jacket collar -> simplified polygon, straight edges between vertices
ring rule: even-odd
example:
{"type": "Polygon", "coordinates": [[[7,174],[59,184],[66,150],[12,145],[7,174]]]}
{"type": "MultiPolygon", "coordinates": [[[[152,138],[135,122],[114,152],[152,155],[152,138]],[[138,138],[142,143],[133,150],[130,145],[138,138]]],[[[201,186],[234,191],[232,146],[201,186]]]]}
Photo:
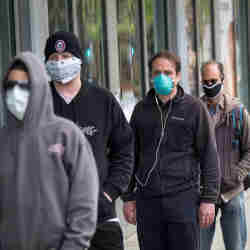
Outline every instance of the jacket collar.
{"type": "MultiPolygon", "coordinates": [[[[221,96],[221,97],[218,104],[219,104],[219,107],[225,112],[223,113],[228,113],[232,111],[236,106],[241,105],[239,99],[235,97],[233,97],[225,93],[224,92],[221,96]]],[[[208,102],[208,100],[204,94],[201,99],[207,104],[208,102]]]]}
{"type": "MultiPolygon", "coordinates": [[[[173,99],[172,99],[174,103],[178,103],[178,102],[182,101],[185,95],[185,93],[182,87],[178,85],[177,88],[177,93],[173,99]]],[[[145,98],[145,103],[150,104],[156,103],[155,102],[155,96],[157,95],[154,88],[151,88],[148,93],[146,97],[145,98]]]]}

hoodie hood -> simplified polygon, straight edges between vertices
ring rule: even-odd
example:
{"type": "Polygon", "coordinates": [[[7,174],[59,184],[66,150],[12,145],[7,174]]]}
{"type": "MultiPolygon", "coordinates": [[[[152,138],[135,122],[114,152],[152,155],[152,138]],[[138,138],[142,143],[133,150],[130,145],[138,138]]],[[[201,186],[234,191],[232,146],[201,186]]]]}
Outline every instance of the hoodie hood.
{"type": "Polygon", "coordinates": [[[1,87],[3,99],[4,112],[6,117],[5,127],[10,128],[17,128],[15,127],[24,128],[28,128],[40,126],[42,122],[50,120],[53,115],[53,110],[52,99],[48,82],[48,78],[46,70],[44,65],[40,59],[30,52],[23,52],[16,56],[9,66],[7,72],[3,81],[7,80],[8,75],[11,69],[15,62],[19,61],[23,62],[26,67],[28,71],[30,87],[30,93],[29,102],[25,114],[24,119],[21,121],[17,120],[7,109],[5,102],[5,93],[1,87]]]}

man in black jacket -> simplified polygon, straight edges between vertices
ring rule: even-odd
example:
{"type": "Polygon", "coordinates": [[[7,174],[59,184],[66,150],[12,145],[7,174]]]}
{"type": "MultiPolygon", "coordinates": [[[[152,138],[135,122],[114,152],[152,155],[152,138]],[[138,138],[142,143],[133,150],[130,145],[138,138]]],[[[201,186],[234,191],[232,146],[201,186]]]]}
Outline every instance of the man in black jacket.
{"type": "Polygon", "coordinates": [[[179,57],[167,51],[162,51],[152,58],[149,65],[154,86],[143,100],[137,104],[131,118],[131,124],[135,137],[135,163],[134,174],[127,193],[123,196],[124,204],[124,216],[129,223],[137,225],[140,248],[144,250],[166,250],[178,250],[182,249],[189,250],[199,249],[199,228],[209,226],[214,221],[215,205],[218,197],[220,178],[219,165],[214,132],[207,110],[200,100],[184,93],[183,89],[179,86],[181,65],[179,57]],[[201,193],[199,187],[200,179],[204,185],[201,193]]]}
{"type": "Polygon", "coordinates": [[[45,53],[45,57],[47,70],[52,79],[51,86],[55,111],[57,115],[70,119],[78,125],[91,143],[97,164],[100,181],[100,192],[98,212],[98,221],[97,230],[91,243],[90,250],[123,250],[123,240],[121,228],[115,210],[115,200],[127,189],[132,172],[133,162],[133,140],[132,131],[118,103],[113,95],[109,92],[96,86],[88,86],[84,85],[80,78],[80,73],[82,61],[82,55],[78,39],[73,33],[61,31],[58,31],[50,36],[46,42],[45,53]]]}

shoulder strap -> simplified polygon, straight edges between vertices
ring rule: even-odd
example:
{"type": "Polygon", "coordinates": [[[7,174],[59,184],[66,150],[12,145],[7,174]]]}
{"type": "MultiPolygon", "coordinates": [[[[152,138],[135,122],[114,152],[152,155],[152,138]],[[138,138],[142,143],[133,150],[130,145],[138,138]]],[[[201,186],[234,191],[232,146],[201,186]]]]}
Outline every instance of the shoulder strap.
{"type": "Polygon", "coordinates": [[[243,106],[240,106],[240,130],[241,128],[241,127],[243,123],[243,106]]]}
{"type": "Polygon", "coordinates": [[[234,108],[232,111],[232,118],[233,128],[236,129],[237,129],[236,122],[236,111],[234,108]]]}
{"type": "Polygon", "coordinates": [[[232,112],[232,119],[233,127],[235,130],[237,137],[241,137],[240,136],[242,133],[243,116],[243,105],[240,105],[240,106],[233,109],[232,112]]]}

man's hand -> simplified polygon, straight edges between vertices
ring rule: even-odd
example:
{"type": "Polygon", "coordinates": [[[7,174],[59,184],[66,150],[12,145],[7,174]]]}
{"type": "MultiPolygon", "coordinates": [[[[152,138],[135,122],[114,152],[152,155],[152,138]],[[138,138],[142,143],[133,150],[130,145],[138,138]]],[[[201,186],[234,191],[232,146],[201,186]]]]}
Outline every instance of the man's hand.
{"type": "Polygon", "coordinates": [[[126,221],[131,224],[136,225],[136,202],[134,201],[128,201],[124,203],[123,208],[123,213],[126,221]]]}
{"type": "Polygon", "coordinates": [[[204,203],[204,202],[200,204],[199,213],[199,219],[200,227],[204,228],[209,226],[213,223],[215,216],[215,205],[211,203],[204,203]]]}

